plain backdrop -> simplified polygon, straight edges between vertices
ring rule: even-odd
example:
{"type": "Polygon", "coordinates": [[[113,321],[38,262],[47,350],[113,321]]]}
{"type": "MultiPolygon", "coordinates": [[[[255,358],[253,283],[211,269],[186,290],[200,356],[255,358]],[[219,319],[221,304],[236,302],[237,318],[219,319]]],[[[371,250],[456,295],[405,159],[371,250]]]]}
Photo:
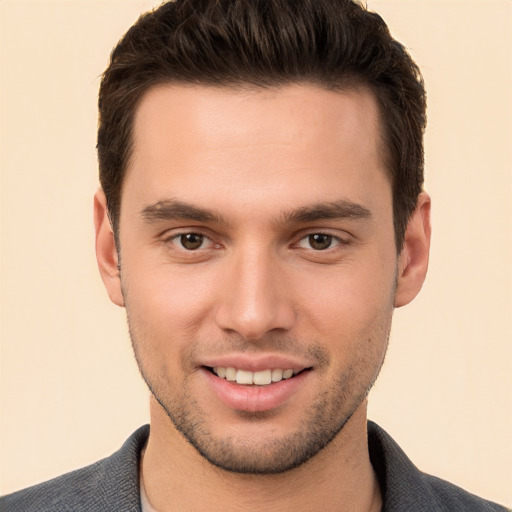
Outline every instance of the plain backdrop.
{"type": "MultiPolygon", "coordinates": [[[[1,87],[1,396],[0,493],[6,493],[93,462],[115,451],[132,431],[148,420],[147,395],[132,356],[123,310],[110,304],[97,272],[93,248],[92,197],[98,185],[95,149],[97,88],[111,48],[141,12],[157,4],[149,0],[45,1],[6,0],[0,1],[1,87]]],[[[508,1],[374,1],[368,3],[386,19],[393,34],[407,46],[425,74],[429,103],[426,143],[426,187],[433,199],[433,242],[429,275],[422,293],[411,305],[396,312],[389,353],[382,374],[370,397],[370,417],[387,429],[419,467],[491,499],[512,505],[512,4],[508,1]]]]}

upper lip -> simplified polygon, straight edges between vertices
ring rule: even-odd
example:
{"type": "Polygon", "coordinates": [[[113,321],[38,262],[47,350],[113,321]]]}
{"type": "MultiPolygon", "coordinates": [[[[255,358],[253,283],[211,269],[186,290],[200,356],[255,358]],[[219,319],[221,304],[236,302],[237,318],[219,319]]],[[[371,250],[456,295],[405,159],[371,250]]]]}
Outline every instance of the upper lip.
{"type": "Polygon", "coordinates": [[[237,369],[255,372],[270,369],[292,369],[297,372],[312,366],[303,360],[290,356],[276,354],[274,355],[269,354],[263,355],[231,354],[233,355],[215,356],[210,358],[206,358],[201,362],[202,366],[211,367],[232,367],[237,369]]]}

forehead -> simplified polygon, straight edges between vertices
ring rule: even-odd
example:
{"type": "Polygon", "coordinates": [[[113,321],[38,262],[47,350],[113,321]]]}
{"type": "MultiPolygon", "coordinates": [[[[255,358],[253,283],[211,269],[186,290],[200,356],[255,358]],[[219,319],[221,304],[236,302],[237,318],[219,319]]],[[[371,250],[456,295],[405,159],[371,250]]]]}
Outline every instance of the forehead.
{"type": "Polygon", "coordinates": [[[163,138],[172,133],[174,144],[192,148],[198,143],[203,150],[229,142],[238,143],[267,143],[271,141],[282,144],[295,144],[298,139],[308,142],[315,142],[310,137],[321,138],[328,142],[334,137],[343,138],[348,142],[352,139],[367,140],[367,149],[375,150],[379,141],[378,110],[374,95],[368,88],[340,91],[327,90],[315,85],[290,85],[273,88],[242,88],[184,85],[168,85],[154,86],[144,95],[136,110],[134,126],[135,150],[147,145],[157,144],[163,140],[154,140],[158,131],[163,138]],[[192,131],[195,137],[190,137],[192,131]]]}
{"type": "Polygon", "coordinates": [[[137,109],[134,124],[133,151],[125,179],[137,192],[138,197],[152,202],[184,194],[187,201],[208,196],[212,201],[216,193],[224,198],[237,196],[243,191],[249,205],[252,193],[281,196],[281,203],[289,199],[303,202],[337,200],[349,190],[360,203],[372,190],[368,185],[376,181],[382,183],[385,173],[380,152],[378,109],[373,94],[366,89],[337,92],[310,85],[294,85],[265,89],[236,89],[225,87],[166,85],[155,87],[146,93],[137,109]]]}

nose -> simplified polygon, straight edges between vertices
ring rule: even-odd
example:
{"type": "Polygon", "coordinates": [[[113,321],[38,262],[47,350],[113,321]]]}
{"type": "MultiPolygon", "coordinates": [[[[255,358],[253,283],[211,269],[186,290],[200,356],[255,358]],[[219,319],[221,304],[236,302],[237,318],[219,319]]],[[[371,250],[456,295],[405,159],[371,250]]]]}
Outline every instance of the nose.
{"type": "Polygon", "coordinates": [[[273,331],[289,331],[295,322],[296,314],[292,299],[283,279],[284,275],[278,261],[278,257],[261,250],[248,249],[233,257],[230,262],[226,262],[227,269],[220,293],[221,297],[216,309],[215,318],[217,325],[226,332],[235,333],[248,340],[256,340],[273,331]]]}

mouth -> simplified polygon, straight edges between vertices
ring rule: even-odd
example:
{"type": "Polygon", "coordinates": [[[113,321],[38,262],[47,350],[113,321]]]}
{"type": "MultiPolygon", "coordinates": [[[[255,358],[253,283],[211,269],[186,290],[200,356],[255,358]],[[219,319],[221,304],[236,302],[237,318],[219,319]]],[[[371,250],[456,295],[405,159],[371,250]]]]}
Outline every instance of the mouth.
{"type": "Polygon", "coordinates": [[[314,367],[298,366],[293,367],[289,358],[269,358],[265,361],[239,361],[238,367],[235,362],[210,362],[211,365],[203,365],[201,374],[206,378],[209,388],[217,399],[231,410],[255,413],[273,410],[288,403],[293,403],[294,396],[309,388],[306,384],[307,383],[314,367]],[[223,363],[226,366],[219,366],[223,363]]]}
{"type": "Polygon", "coordinates": [[[209,371],[218,377],[227,381],[248,386],[267,386],[285,380],[291,379],[302,373],[310,370],[310,368],[299,369],[287,368],[271,368],[258,371],[251,371],[242,369],[238,369],[234,367],[223,367],[217,366],[215,367],[204,367],[209,371]]]}

